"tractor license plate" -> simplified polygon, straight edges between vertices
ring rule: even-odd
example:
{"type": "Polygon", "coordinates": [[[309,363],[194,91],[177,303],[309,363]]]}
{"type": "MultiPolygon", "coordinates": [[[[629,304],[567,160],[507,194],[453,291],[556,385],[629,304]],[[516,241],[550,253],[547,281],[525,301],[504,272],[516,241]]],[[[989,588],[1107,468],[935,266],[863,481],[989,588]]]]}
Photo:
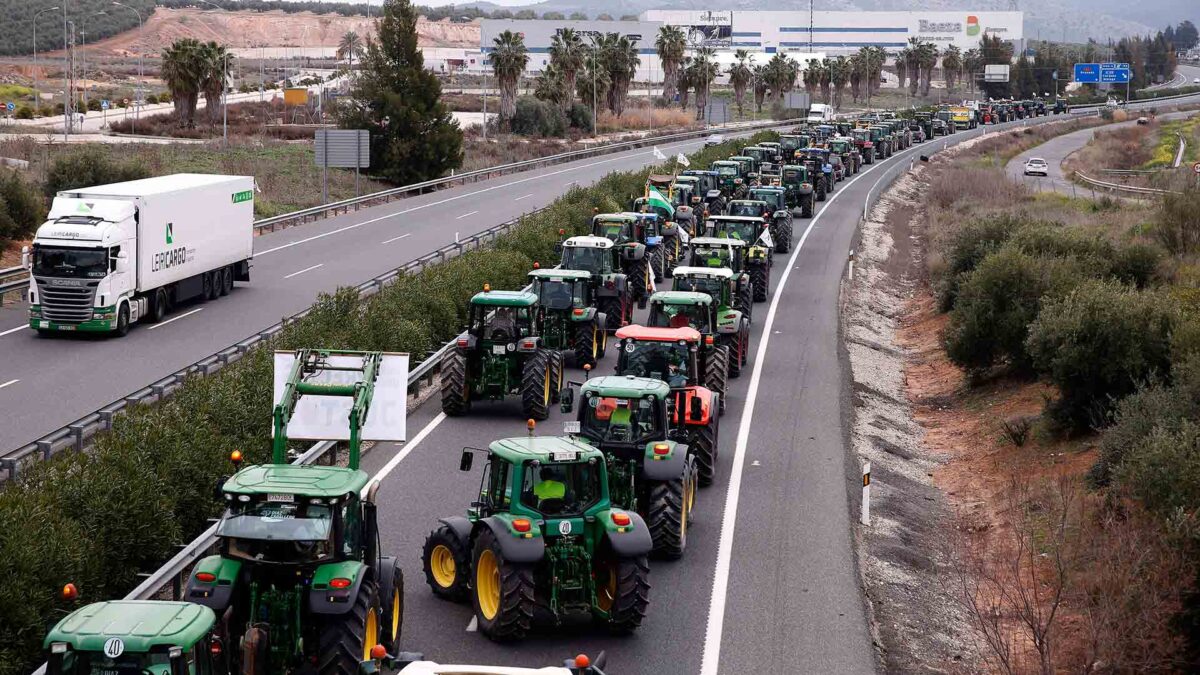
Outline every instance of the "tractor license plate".
{"type": "Polygon", "coordinates": [[[492,350],[494,355],[498,355],[502,356],[506,353],[506,349],[505,345],[493,345],[492,350]]]}
{"type": "Polygon", "coordinates": [[[293,494],[272,493],[267,496],[267,502],[274,502],[291,503],[295,501],[295,498],[293,494]]]}
{"type": "Polygon", "coordinates": [[[576,461],[579,455],[574,451],[552,451],[551,455],[554,462],[567,462],[576,461]]]}
{"type": "Polygon", "coordinates": [[[580,433],[581,425],[579,421],[569,421],[564,423],[563,427],[564,433],[569,434],[576,434],[580,433]]]}

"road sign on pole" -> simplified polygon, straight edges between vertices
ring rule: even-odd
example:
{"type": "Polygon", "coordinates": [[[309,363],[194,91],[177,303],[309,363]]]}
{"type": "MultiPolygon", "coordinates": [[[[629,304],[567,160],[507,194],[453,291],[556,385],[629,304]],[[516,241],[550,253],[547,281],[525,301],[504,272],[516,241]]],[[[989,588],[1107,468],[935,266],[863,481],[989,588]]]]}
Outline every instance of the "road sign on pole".
{"type": "Polygon", "coordinates": [[[15,109],[15,104],[12,102],[8,102],[6,105],[6,110],[11,114],[15,109]]]}
{"type": "Polygon", "coordinates": [[[111,107],[111,103],[110,100],[105,99],[101,101],[101,106],[102,110],[107,110],[111,107]]]}
{"type": "Polygon", "coordinates": [[[1200,174],[1200,162],[1196,162],[1193,166],[1193,169],[1195,173],[1200,174]]]}
{"type": "Polygon", "coordinates": [[[1077,83],[1099,83],[1099,64],[1093,63],[1074,63],[1073,81],[1077,83]]]}

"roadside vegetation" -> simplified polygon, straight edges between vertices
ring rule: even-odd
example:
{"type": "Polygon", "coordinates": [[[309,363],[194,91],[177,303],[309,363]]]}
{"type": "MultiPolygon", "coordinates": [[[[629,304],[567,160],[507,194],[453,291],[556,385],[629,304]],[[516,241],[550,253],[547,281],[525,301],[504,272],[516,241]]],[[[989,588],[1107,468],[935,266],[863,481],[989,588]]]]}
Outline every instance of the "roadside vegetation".
{"type": "MultiPolygon", "coordinates": [[[[176,545],[197,536],[222,507],[212,496],[212,485],[229,470],[226,458],[233,449],[243,450],[249,462],[263,461],[270,453],[271,350],[308,347],[409,352],[415,363],[461,330],[468,298],[487,283],[494,288],[520,288],[534,263],[553,264],[561,227],[570,235],[588,232],[593,207],[612,212],[626,208],[628,196],[638,192],[653,169],[610,174],[590,188],[574,187],[546,209],[525,219],[488,249],[471,252],[401,277],[368,299],[360,299],[353,287],[321,295],[308,316],[288,325],[277,337],[211,377],[187,381],[172,397],[153,405],[140,406],[121,416],[113,431],[96,436],[94,452],[69,452],[25,467],[20,480],[0,491],[0,574],[6,581],[0,587],[0,675],[25,675],[41,661],[40,644],[46,620],[64,609],[57,592],[66,581],[75,583],[86,600],[121,597],[138,582],[138,573],[154,569],[174,553],[176,545]]],[[[690,155],[693,165],[704,166],[735,151],[747,142],[737,139],[690,155]]],[[[750,139],[752,143],[775,137],[766,131],[750,139]]]]}
{"type": "MultiPolygon", "coordinates": [[[[914,403],[930,444],[950,457],[936,480],[959,512],[950,581],[974,627],[991,669],[1005,673],[1101,672],[1195,672],[1200,638],[1195,600],[1200,574],[1200,397],[1200,189],[1193,186],[1158,203],[1119,203],[1103,197],[1094,201],[1031,191],[1006,179],[1003,164],[1065,126],[1053,131],[1000,133],[946,159],[935,159],[926,171],[925,256],[928,284],[905,312],[911,334],[940,334],[941,353],[927,352],[905,381],[922,396],[914,403]]],[[[1124,132],[1102,134],[1107,144],[1128,142],[1124,132]]]]}

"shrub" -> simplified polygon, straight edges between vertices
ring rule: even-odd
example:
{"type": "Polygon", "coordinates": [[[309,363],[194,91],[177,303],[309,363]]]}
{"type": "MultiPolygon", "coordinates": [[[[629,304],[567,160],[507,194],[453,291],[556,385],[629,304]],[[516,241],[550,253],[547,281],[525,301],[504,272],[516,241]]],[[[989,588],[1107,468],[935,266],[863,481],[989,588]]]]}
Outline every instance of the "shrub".
{"type": "Polygon", "coordinates": [[[164,91],[158,95],[157,99],[158,103],[168,103],[172,102],[172,94],[168,91],[164,91]]]}
{"type": "Polygon", "coordinates": [[[1030,323],[1037,317],[1045,298],[1061,296],[1088,277],[1089,265],[1074,258],[1058,258],[1034,255],[1010,246],[983,259],[975,270],[967,274],[959,289],[957,300],[944,335],[944,345],[951,361],[968,371],[972,377],[1003,361],[1018,372],[1029,372],[1031,365],[1025,344],[1030,323]]]}
{"type": "Polygon", "coordinates": [[[1200,189],[1190,187],[1177,194],[1164,194],[1160,202],[1156,220],[1151,231],[1156,240],[1171,253],[1178,255],[1193,253],[1200,249],[1200,189]]]}
{"type": "Polygon", "coordinates": [[[100,99],[93,98],[88,101],[86,106],[86,110],[91,111],[98,111],[102,110],[101,103],[100,99]]]}
{"type": "Polygon", "coordinates": [[[1116,400],[1131,393],[1151,376],[1168,374],[1171,362],[1171,335],[1180,318],[1176,305],[1165,296],[1147,291],[1137,291],[1112,281],[1090,281],[1060,299],[1052,299],[1045,303],[1029,330],[1026,347],[1035,368],[1059,388],[1061,398],[1052,405],[1053,419],[1065,428],[1077,429],[1100,425],[1116,400]]]}
{"type": "Polygon", "coordinates": [[[1125,283],[1133,285],[1140,289],[1148,288],[1158,275],[1158,271],[1163,257],[1163,251],[1158,247],[1148,243],[1134,242],[1120,247],[1115,250],[1113,255],[1111,272],[1114,277],[1125,283]]]}
{"type": "Polygon", "coordinates": [[[35,189],[25,183],[17,172],[6,169],[0,169],[0,251],[10,241],[30,237],[44,218],[44,210],[35,189]]]}
{"type": "Polygon", "coordinates": [[[15,115],[16,119],[20,119],[24,120],[33,119],[34,115],[34,109],[28,105],[22,105],[16,110],[15,115]]]}
{"type": "Polygon", "coordinates": [[[980,219],[969,222],[955,232],[948,244],[945,254],[946,267],[940,283],[939,302],[943,311],[947,311],[953,307],[958,291],[958,286],[965,274],[969,273],[989,254],[999,249],[1012,233],[1023,222],[1018,218],[1007,215],[999,215],[980,219]]]}
{"type": "Polygon", "coordinates": [[[568,122],[566,116],[559,107],[551,103],[527,96],[518,98],[514,115],[510,122],[512,133],[529,136],[558,137],[565,135],[568,122]]]}
{"type": "Polygon", "coordinates": [[[149,94],[145,96],[145,100],[147,104],[155,104],[159,103],[159,98],[154,94],[149,94]]]}
{"type": "Polygon", "coordinates": [[[1184,419],[1174,428],[1157,426],[1140,442],[1127,450],[1124,460],[1114,472],[1118,484],[1143,503],[1149,511],[1163,517],[1168,517],[1179,511],[1192,511],[1200,501],[1200,424],[1190,419],[1184,419]]]}
{"type": "MultiPolygon", "coordinates": [[[[38,108],[38,116],[43,117],[48,117],[55,114],[55,109],[51,106],[47,105],[43,105],[38,108]]],[[[61,113],[61,109],[59,112],[61,113]]]]}
{"type": "Polygon", "coordinates": [[[569,127],[583,131],[591,131],[593,124],[593,117],[591,108],[579,102],[573,102],[567,113],[569,127]]]}
{"type": "Polygon", "coordinates": [[[60,191],[65,190],[145,178],[150,175],[149,169],[143,165],[134,161],[118,161],[115,157],[95,148],[87,148],[57,157],[50,167],[44,185],[44,193],[51,198],[60,191]]]}

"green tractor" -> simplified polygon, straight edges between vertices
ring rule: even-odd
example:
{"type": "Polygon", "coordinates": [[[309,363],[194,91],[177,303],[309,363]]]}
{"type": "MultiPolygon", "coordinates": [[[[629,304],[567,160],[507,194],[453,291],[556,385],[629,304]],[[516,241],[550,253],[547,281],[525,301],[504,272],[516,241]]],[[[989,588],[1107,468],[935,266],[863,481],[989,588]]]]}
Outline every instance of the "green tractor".
{"type": "MultiPolygon", "coordinates": [[[[767,220],[762,216],[738,215],[725,215],[723,216],[711,216],[706,223],[706,233],[708,237],[745,242],[745,251],[741,263],[751,282],[754,302],[765,302],[770,292],[771,271],[773,266],[774,243],[767,220]]],[[[762,202],[749,202],[759,209],[761,214],[762,202]]],[[[730,206],[730,213],[739,202],[733,202],[730,206]]]]}
{"type": "Polygon", "coordinates": [[[842,162],[845,167],[846,175],[849,176],[856,174],[861,170],[862,160],[861,155],[856,147],[850,138],[835,137],[829,141],[828,146],[831,152],[841,157],[842,162]]]}
{"type": "Polygon", "coordinates": [[[739,165],[741,173],[745,180],[744,182],[747,187],[751,185],[757,184],[759,176],[759,162],[755,157],[747,155],[737,155],[729,157],[729,161],[736,161],[739,165]]]}
{"type": "Polygon", "coordinates": [[[566,239],[561,245],[560,269],[585,271],[590,274],[589,281],[592,288],[591,293],[600,312],[605,316],[605,328],[615,329],[632,321],[634,301],[628,278],[621,270],[620,250],[615,248],[612,241],[606,237],[579,236],[566,239]]]}
{"type": "Polygon", "coordinates": [[[812,218],[814,210],[814,186],[806,166],[798,165],[784,165],[781,170],[781,185],[786,192],[786,197],[789,208],[793,209],[800,208],[802,218],[812,218]]]}
{"type": "MultiPolygon", "coordinates": [[[[672,559],[682,557],[687,543],[687,531],[698,481],[696,462],[689,450],[687,424],[673,423],[676,403],[685,394],[673,391],[660,379],[608,376],[589,379],[580,386],[578,420],[565,423],[566,432],[598,448],[604,453],[611,499],[615,505],[640,514],[649,529],[655,554],[672,559]]],[[[575,402],[573,393],[563,392],[562,412],[571,413],[575,402]]],[[[685,418],[691,418],[691,411],[684,410],[685,418]]]]}
{"type": "Polygon", "coordinates": [[[572,353],[578,367],[595,366],[598,360],[603,359],[606,351],[607,335],[604,316],[597,310],[591,274],[586,271],[556,268],[552,269],[535,269],[528,274],[532,293],[538,297],[537,310],[535,316],[535,330],[544,348],[572,353]]]}
{"type": "Polygon", "coordinates": [[[768,206],[770,231],[775,250],[780,253],[786,253],[790,251],[793,232],[793,216],[787,200],[787,190],[781,185],[750,188],[747,199],[764,202],[768,206]]]}
{"type": "Polygon", "coordinates": [[[716,160],[711,165],[711,169],[717,172],[719,187],[726,202],[740,197],[746,188],[746,180],[742,168],[742,162],[730,160],[716,160]]]}
{"type": "Polygon", "coordinates": [[[718,454],[719,417],[724,414],[728,375],[728,350],[716,344],[712,336],[702,336],[693,328],[656,328],[632,325],[621,328],[616,335],[620,345],[616,374],[623,377],[647,378],[662,381],[678,394],[673,401],[671,425],[680,427],[695,458],[700,486],[708,486],[713,482],[718,454]]]}
{"type": "Polygon", "coordinates": [[[640,307],[644,307],[653,287],[652,254],[649,247],[645,230],[648,221],[640,219],[636,213],[609,213],[595,215],[592,220],[592,236],[605,237],[612,242],[622,269],[628,280],[632,298],[640,307]]]}
{"type": "MultiPolygon", "coordinates": [[[[187,582],[184,599],[211,609],[219,617],[217,634],[230,661],[229,671],[249,675],[275,675],[311,670],[321,675],[356,675],[362,662],[372,659],[379,646],[394,654],[399,643],[402,621],[403,575],[394,557],[382,555],[375,503],[378,486],[359,466],[361,441],[403,440],[407,385],[407,355],[305,349],[293,354],[277,352],[272,462],[246,467],[221,482],[217,490],[227,507],[216,527],[220,553],[198,560],[187,582]],[[348,466],[287,464],[289,436],[348,440],[348,466]]],[[[240,466],[240,452],[233,452],[234,466],[240,466]]]]}
{"type": "MultiPolygon", "coordinates": [[[[752,318],[754,292],[753,283],[745,268],[745,261],[748,245],[745,241],[736,239],[705,237],[697,237],[690,242],[690,267],[706,268],[712,270],[727,269],[735,291],[731,305],[742,312],[748,319],[752,318]]],[[[676,284],[675,290],[680,290],[676,284]]]]}
{"type": "Polygon", "coordinates": [[[723,211],[726,198],[722,193],[718,173],[713,170],[698,169],[683,171],[680,176],[696,177],[699,181],[695,194],[700,196],[703,209],[711,213],[719,213],[723,211]]]}
{"type": "Polygon", "coordinates": [[[454,601],[471,600],[479,631],[494,641],[523,639],[537,620],[557,624],[574,615],[589,615],[615,633],[629,634],[640,626],[649,603],[649,569],[647,557],[653,545],[648,525],[636,511],[615,507],[611,500],[604,453],[589,444],[568,438],[534,436],[494,440],[486,451],[465,447],[459,469],[470,472],[475,452],[486,452],[487,463],[467,516],[444,517],[426,539],[422,555],[425,578],[436,598],[454,601]]]}
{"type": "Polygon", "coordinates": [[[227,675],[231,672],[225,649],[236,647],[221,639],[217,632],[217,618],[213,610],[201,605],[185,602],[123,600],[94,603],[73,611],[54,626],[43,641],[47,655],[47,675],[105,675],[122,673],[150,675],[227,675]]]}
{"type": "Polygon", "coordinates": [[[681,284],[695,290],[679,291],[659,291],[652,296],[647,326],[654,328],[692,327],[706,339],[713,336],[716,348],[727,349],[728,375],[737,378],[748,361],[750,337],[750,321],[739,311],[726,304],[732,294],[730,281],[715,270],[687,267],[688,274],[681,284]]]}
{"type": "Polygon", "coordinates": [[[547,419],[551,404],[556,402],[563,375],[563,358],[561,353],[545,346],[537,331],[538,295],[527,291],[492,291],[486,284],[484,290],[470,299],[466,331],[457,338],[454,348],[446,354],[442,365],[441,392],[442,411],[449,416],[459,416],[469,412],[472,402],[479,400],[501,400],[512,394],[520,394],[523,416],[537,420],[547,419]]]}
{"type": "Polygon", "coordinates": [[[780,146],[781,162],[786,163],[794,162],[796,151],[809,146],[809,142],[807,138],[803,136],[794,134],[780,135],[780,146]]]}

